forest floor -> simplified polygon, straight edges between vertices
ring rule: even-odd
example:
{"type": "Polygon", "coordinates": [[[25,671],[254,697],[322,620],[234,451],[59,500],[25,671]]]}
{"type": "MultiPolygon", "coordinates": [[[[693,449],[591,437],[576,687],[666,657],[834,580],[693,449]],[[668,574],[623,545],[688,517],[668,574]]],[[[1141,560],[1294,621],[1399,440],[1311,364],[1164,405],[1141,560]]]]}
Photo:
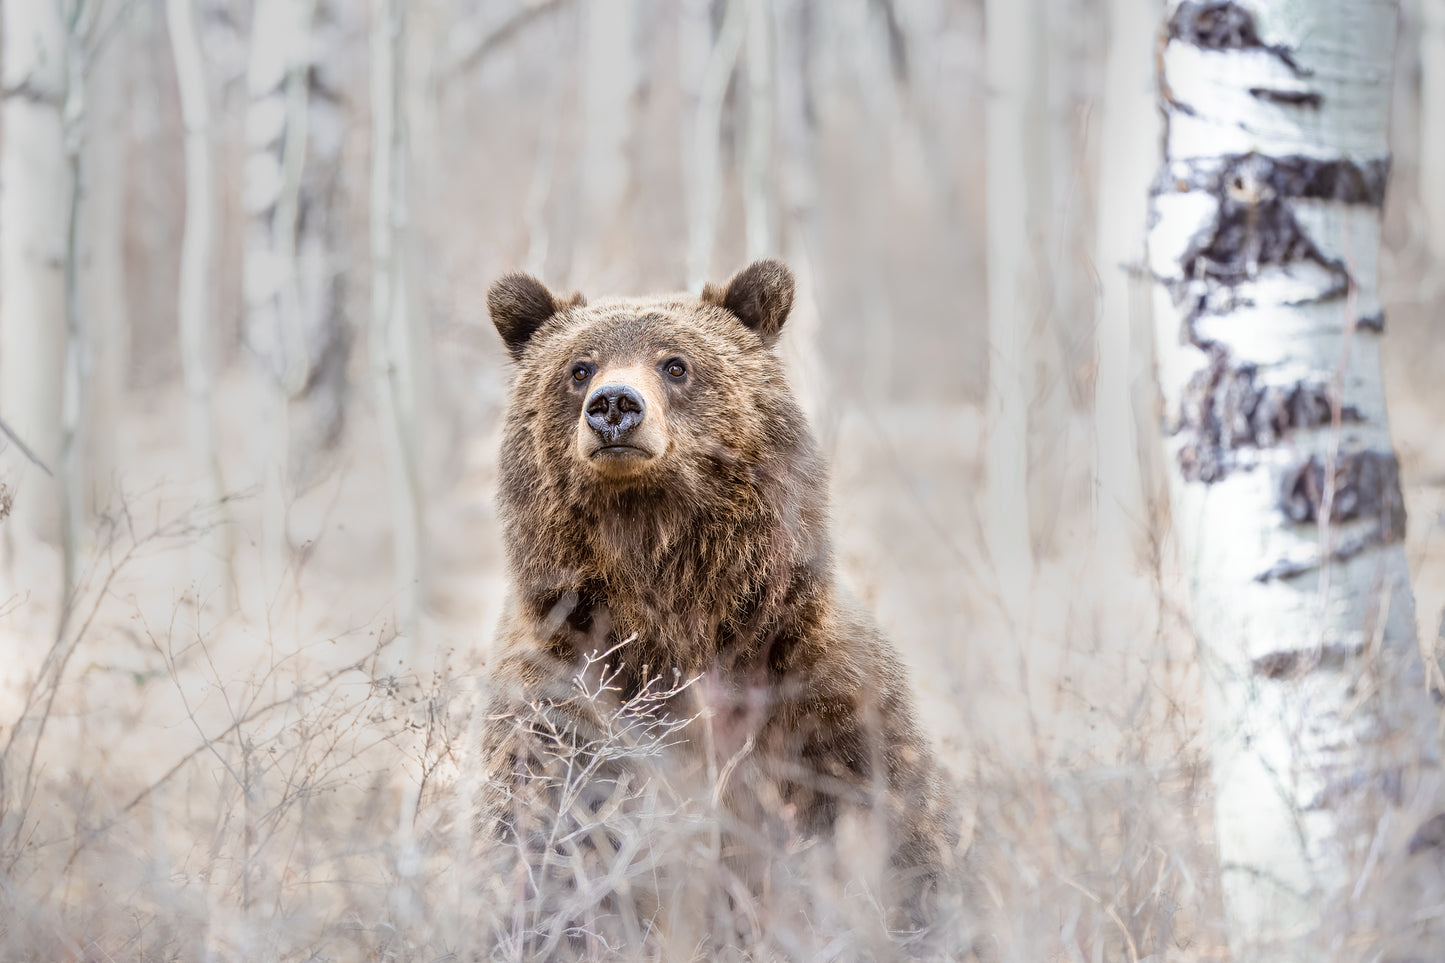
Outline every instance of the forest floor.
{"type": "MultiPolygon", "coordinates": [[[[331,472],[288,507],[289,552],[268,553],[251,433],[249,377],[233,372],[218,385],[224,472],[238,496],[226,504],[235,551],[231,589],[195,581],[210,570],[211,513],[194,510],[178,384],[135,395],[119,419],[124,500],[85,555],[84,578],[65,641],[54,647],[60,562],[52,547],[16,536],[0,595],[0,743],[6,766],[0,834],[7,902],[23,912],[0,928],[0,956],[131,957],[158,946],[185,958],[210,952],[305,958],[304,948],[355,930],[375,935],[381,915],[399,919],[390,869],[357,869],[384,859],[357,834],[417,831],[390,817],[446,766],[464,773],[469,721],[444,718],[449,700],[479,690],[505,584],[493,503],[497,426],[461,435],[429,487],[431,573],[425,620],[415,639],[396,639],[386,484],[371,418],[358,403],[331,472]]],[[[910,662],[925,721],[965,791],[982,897],[994,910],[1005,959],[1224,959],[1211,837],[1209,784],[1192,641],[1185,621],[1181,583],[1166,540],[1146,552],[1154,561],[1098,558],[1088,519],[1089,436],[1085,419],[1068,423],[1052,457],[1063,472],[1040,506],[1038,565],[1022,625],[1009,620],[981,541],[981,413],[965,404],[830,409],[816,429],[831,460],[837,554],[845,577],[910,662]]],[[[1445,462],[1433,404],[1409,396],[1391,399],[1411,521],[1409,539],[1422,639],[1433,639],[1445,601],[1445,462]]]]}

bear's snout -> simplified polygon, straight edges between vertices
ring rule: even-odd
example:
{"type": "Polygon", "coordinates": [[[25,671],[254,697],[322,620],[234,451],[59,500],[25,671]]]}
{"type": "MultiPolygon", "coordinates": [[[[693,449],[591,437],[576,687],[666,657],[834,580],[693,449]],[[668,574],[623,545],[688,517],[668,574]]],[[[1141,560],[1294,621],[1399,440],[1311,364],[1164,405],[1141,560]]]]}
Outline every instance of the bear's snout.
{"type": "Polygon", "coordinates": [[[590,396],[585,407],[586,419],[589,426],[607,446],[622,444],[644,419],[646,405],[641,394],[632,387],[622,384],[607,384],[596,389],[590,396]]]}
{"type": "Polygon", "coordinates": [[[666,428],[665,401],[648,381],[648,370],[638,365],[598,371],[595,387],[585,396],[576,426],[576,453],[598,474],[611,482],[630,482],[645,473],[669,448],[666,428]]]}

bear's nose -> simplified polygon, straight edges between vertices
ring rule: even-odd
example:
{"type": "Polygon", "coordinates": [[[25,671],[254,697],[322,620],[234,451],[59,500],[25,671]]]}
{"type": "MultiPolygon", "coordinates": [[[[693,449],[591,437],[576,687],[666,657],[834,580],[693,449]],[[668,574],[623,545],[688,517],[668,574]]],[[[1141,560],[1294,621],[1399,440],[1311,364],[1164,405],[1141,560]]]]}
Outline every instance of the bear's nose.
{"type": "Polygon", "coordinates": [[[585,408],[587,421],[590,427],[609,444],[615,444],[640,424],[644,418],[645,404],[639,392],[627,385],[609,384],[597,388],[589,397],[585,408]]]}

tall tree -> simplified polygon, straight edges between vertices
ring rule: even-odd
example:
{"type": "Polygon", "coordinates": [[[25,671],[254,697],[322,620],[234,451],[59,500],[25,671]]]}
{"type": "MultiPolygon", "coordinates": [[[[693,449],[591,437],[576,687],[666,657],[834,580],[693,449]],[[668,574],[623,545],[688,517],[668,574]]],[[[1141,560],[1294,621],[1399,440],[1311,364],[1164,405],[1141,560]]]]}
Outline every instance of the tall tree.
{"type": "MultiPolygon", "coordinates": [[[[311,0],[260,0],[255,7],[247,80],[250,102],[247,118],[246,212],[249,218],[245,266],[246,340],[287,400],[313,404],[299,426],[292,461],[333,445],[344,421],[345,366],[351,338],[342,314],[339,190],[341,152],[346,121],[338,95],[325,81],[332,74],[322,60],[338,43],[335,14],[330,4],[311,0]]],[[[292,465],[299,481],[310,473],[305,465],[292,465]]]]}
{"type": "Polygon", "coordinates": [[[184,133],[186,208],[178,289],[178,319],[190,441],[198,500],[209,512],[219,513],[205,543],[198,546],[198,576],[203,592],[223,588],[230,605],[234,583],[230,573],[232,535],[224,517],[225,494],[215,430],[213,394],[216,364],[214,282],[216,190],[212,152],[210,95],[205,62],[196,27],[194,0],[166,0],[167,25],[175,67],[184,133]]]}
{"type": "Polygon", "coordinates": [[[1381,210],[1389,161],[1385,136],[1397,5],[1389,0],[1254,0],[1250,3],[1185,0],[1172,6],[1162,58],[1164,165],[1152,194],[1149,237],[1174,523],[1193,595],[1192,619],[1203,667],[1223,889],[1234,960],[1403,959],[1430,914],[1413,915],[1401,876],[1413,871],[1409,853],[1434,843],[1431,818],[1439,799],[1437,716],[1425,683],[1403,545],[1405,519],[1397,464],[1388,432],[1379,352],[1382,319],[1376,281],[1381,210]]]}
{"type": "Polygon", "coordinates": [[[693,0],[683,7],[683,20],[679,28],[680,57],[685,73],[684,86],[692,89],[693,113],[684,142],[684,170],[689,239],[685,281],[689,290],[698,290],[711,276],[722,187],[720,132],[724,103],[747,34],[748,0],[726,0],[722,22],[714,38],[706,2],[693,0]]]}
{"type": "Polygon", "coordinates": [[[987,525],[985,536],[1003,597],[1012,617],[1020,615],[1033,567],[1027,486],[1028,334],[1038,313],[1038,280],[1046,275],[1040,270],[1039,225],[1046,212],[1048,175],[1045,127],[1045,97],[1039,0],[989,0],[986,4],[986,69],[990,95],[987,110],[988,360],[987,525]]]}
{"type": "Polygon", "coordinates": [[[340,165],[345,119],[338,96],[325,83],[324,54],[335,55],[335,17],[328,5],[312,0],[260,0],[254,10],[247,80],[248,94],[245,205],[248,218],[244,268],[245,339],[267,380],[263,437],[270,449],[263,454],[266,542],[272,554],[286,548],[285,507],[291,487],[306,485],[317,473],[319,460],[339,439],[346,412],[346,365],[352,338],[342,312],[339,191],[340,165]]]}
{"type": "Polygon", "coordinates": [[[1154,43],[1164,8],[1160,0],[1111,0],[1108,6],[1108,42],[1099,136],[1098,224],[1095,250],[1100,292],[1100,309],[1096,346],[1094,477],[1093,501],[1095,538],[1105,559],[1132,558],[1144,534],[1145,516],[1133,388],[1136,320],[1148,320],[1148,283],[1143,274],[1145,221],[1149,189],[1158,149],[1154,43]]]}
{"type": "Polygon", "coordinates": [[[609,242],[620,226],[633,173],[630,153],[636,124],[637,99],[643,78],[637,44],[641,24],[639,0],[593,0],[584,6],[582,68],[580,72],[583,120],[579,207],[580,256],[573,275],[584,288],[609,262],[603,252],[613,249],[609,242]]]}
{"type": "Polygon", "coordinates": [[[371,49],[372,141],[370,214],[372,302],[369,348],[372,384],[390,482],[397,598],[397,628],[412,639],[419,627],[424,590],[425,522],[419,470],[417,360],[418,344],[412,321],[404,256],[408,155],[405,98],[406,0],[372,0],[371,49]]]}
{"type": "Polygon", "coordinates": [[[1420,143],[1419,162],[1421,199],[1429,234],[1428,241],[1437,265],[1445,262],[1445,182],[1437,173],[1445,169],[1445,3],[1440,0],[1418,0],[1419,23],[1420,97],[1419,105],[1420,127],[1420,143]]]}
{"type": "MultiPolygon", "coordinates": [[[[69,83],[67,26],[61,0],[42,0],[2,5],[0,67],[3,71],[3,153],[0,157],[0,325],[0,416],[48,467],[60,467],[62,383],[67,334],[66,269],[70,214],[74,199],[62,115],[69,83]]],[[[13,516],[35,535],[59,540],[62,489],[55,479],[21,457],[11,483],[19,490],[13,516]]]]}

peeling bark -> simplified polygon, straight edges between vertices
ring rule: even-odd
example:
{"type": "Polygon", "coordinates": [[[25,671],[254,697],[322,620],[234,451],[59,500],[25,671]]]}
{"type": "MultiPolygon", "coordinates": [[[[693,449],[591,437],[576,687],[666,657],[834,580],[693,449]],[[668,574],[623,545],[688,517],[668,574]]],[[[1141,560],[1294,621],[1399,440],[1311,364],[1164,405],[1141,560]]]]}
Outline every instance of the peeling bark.
{"type": "Polygon", "coordinates": [[[1403,549],[1405,514],[1386,418],[1379,354],[1383,318],[1376,286],[1380,215],[1389,168],[1385,131],[1396,8],[1388,2],[1257,0],[1249,4],[1187,1],[1174,5],[1160,56],[1166,130],[1164,163],[1151,195],[1149,262],[1155,281],[1158,356],[1175,528],[1191,577],[1194,625],[1205,676],[1222,881],[1234,960],[1396,959],[1438,943],[1419,899],[1439,901],[1442,881],[1409,859],[1411,834],[1439,811],[1441,779],[1434,707],[1425,687],[1403,549]]]}

